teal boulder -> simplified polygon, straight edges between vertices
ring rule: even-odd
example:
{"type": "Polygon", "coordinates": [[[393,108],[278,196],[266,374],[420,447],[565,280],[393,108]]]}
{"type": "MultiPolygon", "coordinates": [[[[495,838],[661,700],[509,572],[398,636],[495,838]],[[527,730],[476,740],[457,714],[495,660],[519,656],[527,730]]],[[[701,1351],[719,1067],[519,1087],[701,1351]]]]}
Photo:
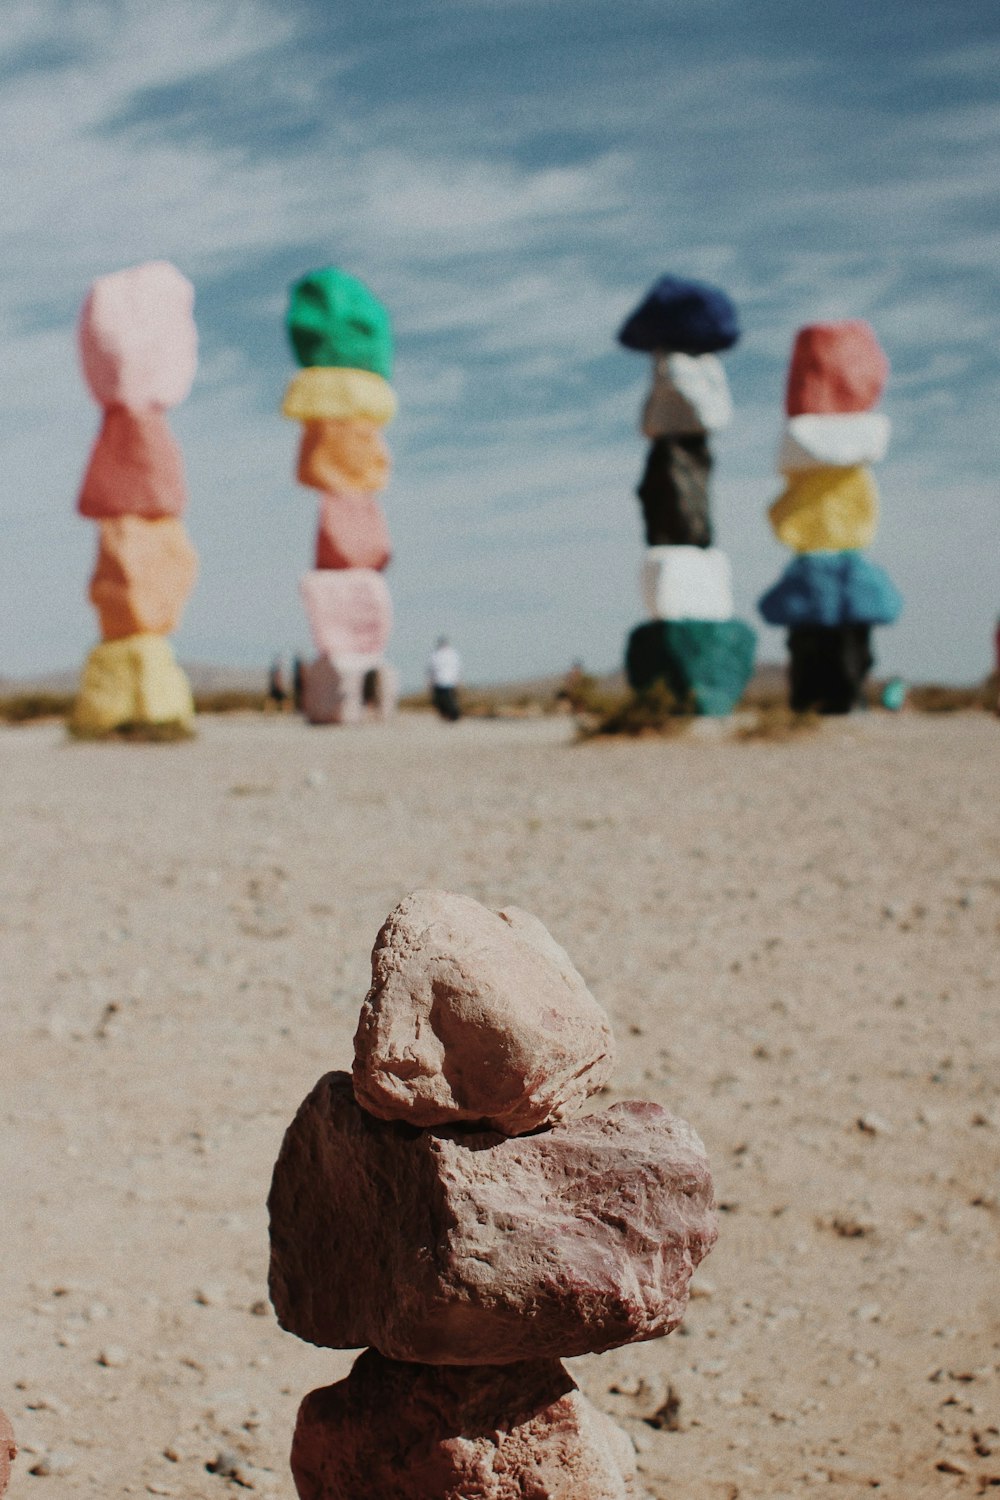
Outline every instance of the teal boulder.
{"type": "Polygon", "coordinates": [[[386,309],[361,281],[336,267],[328,267],[308,273],[292,286],[286,327],[298,361],[304,367],[333,367],[365,370],[379,375],[387,381],[391,379],[393,352],[390,322],[386,309]]]}
{"type": "Polygon", "coordinates": [[[631,688],[643,691],[658,681],[664,681],[681,706],[689,706],[700,716],[722,716],[730,713],[741,697],[753,672],[756,642],[755,632],[741,620],[720,621],[651,621],[638,626],[629,637],[626,653],[626,671],[631,688]]]}

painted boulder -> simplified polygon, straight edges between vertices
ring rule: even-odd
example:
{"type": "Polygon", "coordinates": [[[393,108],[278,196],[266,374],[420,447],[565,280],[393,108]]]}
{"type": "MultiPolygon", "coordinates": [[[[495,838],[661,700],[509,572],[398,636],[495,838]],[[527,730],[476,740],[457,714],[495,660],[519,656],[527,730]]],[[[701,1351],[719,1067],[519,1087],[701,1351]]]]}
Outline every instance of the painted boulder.
{"type": "Polygon", "coordinates": [[[169,518],[154,520],[128,515],[100,523],[97,561],[88,594],[100,616],[102,637],[105,641],[143,634],[169,635],[177,626],[197,576],[198,558],[180,520],[169,518]]]}
{"type": "Polygon", "coordinates": [[[295,283],[291,290],[287,322],[289,336],[300,365],[307,367],[337,367],[367,370],[391,380],[393,351],[389,316],[385,308],[364,283],[337,267],[326,267],[309,273],[295,283]]]}
{"type": "Polygon", "coordinates": [[[168,262],[155,261],[98,278],[91,287],[80,314],[78,333],[84,376],[95,399],[103,406],[123,405],[138,410],[153,407],[168,408],[179,404],[189,393],[197,366],[197,333],[193,316],[194,286],[168,262]]]}
{"type": "Polygon", "coordinates": [[[786,386],[786,411],[791,418],[803,414],[840,414],[868,412],[878,401],[888,380],[889,363],[871,326],[865,320],[846,320],[841,322],[817,323],[800,328],[795,339],[786,386]]]}
{"type": "Polygon", "coordinates": [[[381,573],[371,569],[350,568],[342,570],[317,570],[307,573],[301,581],[301,592],[312,637],[318,652],[335,660],[339,657],[367,657],[380,658],[386,647],[392,627],[392,606],[388,587],[381,573]]]}
{"type": "Polygon", "coordinates": [[[785,490],[771,506],[767,514],[775,534],[782,543],[798,553],[866,548],[874,538],[878,517],[878,492],[873,476],[864,465],[849,468],[825,467],[798,471],[791,478],[785,490]]]}
{"type": "Polygon", "coordinates": [[[648,548],[641,567],[641,587],[644,604],[651,619],[666,620],[727,620],[733,617],[732,570],[728,556],[718,548],[691,546],[659,546],[648,548]]]}
{"type": "Polygon", "coordinates": [[[769,624],[783,626],[814,625],[828,627],[859,624],[870,625],[895,623],[902,610],[902,598],[885,571],[859,551],[840,551],[800,554],[785,570],[778,582],[760,598],[758,607],[762,616],[769,624]]]}
{"type": "Polygon", "coordinates": [[[130,514],[149,520],[181,516],[186,506],[187,493],[182,455],[160,408],[149,408],[139,411],[118,405],[107,408],[84,478],[77,507],[81,515],[101,522],[130,514]]]}
{"type": "Polygon", "coordinates": [[[736,311],[730,298],[719,288],[666,274],[656,282],[646,297],[630,315],[619,332],[618,339],[627,348],[644,352],[675,351],[695,355],[718,352],[731,347],[738,341],[740,331],[736,311]]]}

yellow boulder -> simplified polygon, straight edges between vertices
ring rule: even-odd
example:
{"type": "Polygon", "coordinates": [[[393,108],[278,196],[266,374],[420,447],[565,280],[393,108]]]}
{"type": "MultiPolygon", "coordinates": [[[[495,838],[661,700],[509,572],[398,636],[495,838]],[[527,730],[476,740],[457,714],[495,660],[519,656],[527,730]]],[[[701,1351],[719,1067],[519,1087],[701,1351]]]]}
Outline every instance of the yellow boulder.
{"type": "Polygon", "coordinates": [[[84,735],[107,733],[127,723],[190,725],[194,715],[194,703],[187,678],[177,663],[170,642],[164,637],[151,634],[138,634],[104,642],[92,650],[84,666],[80,688],[71,719],[71,729],[84,735]]]}
{"type": "Polygon", "coordinates": [[[319,366],[301,369],[288,385],[282,405],[282,415],[300,421],[315,421],[323,419],[367,419],[381,426],[387,424],[395,414],[397,403],[393,388],[382,376],[366,370],[319,366]]]}
{"type": "Polygon", "coordinates": [[[862,549],[870,545],[875,533],[878,516],[878,494],[874,479],[866,466],[819,467],[797,472],[781,496],[772,504],[768,513],[773,530],[781,542],[797,553],[862,549]]]}

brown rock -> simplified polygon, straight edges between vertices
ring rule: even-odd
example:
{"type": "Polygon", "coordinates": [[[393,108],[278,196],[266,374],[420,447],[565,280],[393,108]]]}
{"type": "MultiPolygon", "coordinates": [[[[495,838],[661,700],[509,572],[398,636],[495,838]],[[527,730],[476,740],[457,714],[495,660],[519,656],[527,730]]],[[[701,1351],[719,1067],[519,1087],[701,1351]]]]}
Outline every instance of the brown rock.
{"type": "Polygon", "coordinates": [[[711,1181],[702,1144],[688,1125],[653,1103],[627,1103],[518,1139],[459,1127],[425,1130],[379,1120],[358,1106],[346,1072],[322,1077],[287,1130],[273,1175],[269,1200],[271,1243],[270,1292],[281,1326],[309,1342],[338,1349],[374,1345],[385,1357],[431,1364],[504,1364],[528,1358],[566,1357],[663,1336],[681,1321],[691,1274],[717,1237],[711,1181]]]}
{"type": "Polygon", "coordinates": [[[495,914],[469,897],[428,889],[410,894],[390,915],[377,937],[372,956],[372,987],[363,1004],[355,1041],[354,1084],[358,1102],[376,1116],[426,1126],[474,1120],[511,1136],[527,1133],[572,1113],[609,1079],[615,1059],[610,1023],[567,956],[536,918],[514,907],[495,914]]]}
{"type": "Polygon", "coordinates": [[[474,1500],[624,1500],[637,1494],[634,1456],[629,1439],[589,1403],[558,1361],[533,1360],[502,1367],[435,1368],[388,1361],[371,1349],[360,1356],[347,1379],[309,1394],[300,1406],[291,1453],[292,1469],[300,1500],[474,1500]]]}
{"type": "Polygon", "coordinates": [[[13,1429],[9,1420],[0,1409],[0,1498],[6,1492],[9,1481],[11,1465],[17,1454],[17,1449],[13,1429]]]}

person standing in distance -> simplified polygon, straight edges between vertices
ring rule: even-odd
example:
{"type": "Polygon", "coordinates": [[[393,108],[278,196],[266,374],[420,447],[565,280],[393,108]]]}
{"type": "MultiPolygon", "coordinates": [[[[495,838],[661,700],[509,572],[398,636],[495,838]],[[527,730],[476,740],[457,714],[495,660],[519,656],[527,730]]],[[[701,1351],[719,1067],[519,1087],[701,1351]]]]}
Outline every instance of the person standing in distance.
{"type": "Polygon", "coordinates": [[[461,715],[457,691],[461,675],[461,664],[459,656],[446,637],[442,636],[438,640],[428,663],[427,673],[434,706],[442,718],[450,722],[456,722],[461,715]]]}

